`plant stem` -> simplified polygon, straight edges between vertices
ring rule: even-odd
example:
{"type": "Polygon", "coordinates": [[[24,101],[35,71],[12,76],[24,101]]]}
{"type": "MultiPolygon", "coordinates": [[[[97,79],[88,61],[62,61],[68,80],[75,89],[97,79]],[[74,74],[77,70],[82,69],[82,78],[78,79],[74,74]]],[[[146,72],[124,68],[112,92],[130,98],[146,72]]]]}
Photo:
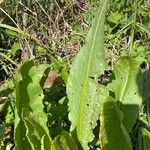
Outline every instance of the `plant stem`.
{"type": "Polygon", "coordinates": [[[129,51],[131,51],[133,47],[134,38],[135,34],[135,30],[137,18],[137,14],[138,4],[137,0],[134,0],[133,9],[134,10],[133,13],[133,20],[131,32],[130,44],[129,51]]]}

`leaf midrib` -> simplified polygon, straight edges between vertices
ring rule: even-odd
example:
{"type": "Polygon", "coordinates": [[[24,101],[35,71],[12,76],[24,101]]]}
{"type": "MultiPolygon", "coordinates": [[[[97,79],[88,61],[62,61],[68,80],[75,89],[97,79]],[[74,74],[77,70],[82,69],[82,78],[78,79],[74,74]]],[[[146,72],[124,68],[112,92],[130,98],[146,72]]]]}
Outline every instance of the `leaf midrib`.
{"type": "MultiPolygon", "coordinates": [[[[123,101],[123,98],[127,87],[130,75],[131,68],[130,70],[130,65],[128,65],[128,71],[127,69],[128,72],[126,80],[124,85],[121,91],[122,91],[120,95],[119,101],[123,101]]],[[[130,64],[129,60],[128,63],[129,64],[130,64]]]]}
{"type": "MultiPolygon", "coordinates": [[[[90,55],[87,67],[87,70],[85,78],[83,85],[83,89],[82,87],[81,92],[82,90],[80,100],[80,106],[78,114],[78,118],[77,121],[78,119],[77,123],[79,135],[80,135],[81,129],[81,127],[82,117],[79,117],[83,115],[83,103],[86,89],[87,85],[88,78],[91,66],[92,56],[91,54],[93,53],[94,48],[93,48],[95,43],[96,37],[98,30],[98,29],[100,22],[101,19],[100,19],[102,15],[102,13],[104,9],[107,2],[107,0],[104,2],[104,6],[103,4],[100,14],[98,18],[98,22],[96,26],[96,30],[95,31],[93,40],[91,48],[90,55]]],[[[80,137],[79,138],[80,140],[80,137]]]]}

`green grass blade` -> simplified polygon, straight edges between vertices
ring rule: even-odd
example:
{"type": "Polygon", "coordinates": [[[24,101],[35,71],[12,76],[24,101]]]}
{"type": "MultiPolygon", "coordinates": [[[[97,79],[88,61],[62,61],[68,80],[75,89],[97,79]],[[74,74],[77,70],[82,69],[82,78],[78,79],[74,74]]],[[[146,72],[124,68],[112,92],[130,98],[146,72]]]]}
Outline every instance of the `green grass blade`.
{"type": "Polygon", "coordinates": [[[100,74],[102,74],[107,67],[106,58],[105,60],[104,43],[104,27],[105,15],[108,5],[108,0],[102,0],[100,6],[100,7],[94,20],[93,21],[92,27],[87,36],[85,44],[76,57],[73,63],[71,68],[69,78],[68,76],[67,92],[69,100],[69,105],[68,103],[70,113],[69,114],[69,118],[72,124],[71,127],[71,131],[76,130],[76,134],[78,139],[84,148],[87,149],[87,143],[93,139],[93,135],[92,130],[95,127],[99,112],[99,104],[100,98],[98,93],[96,92],[97,90],[96,84],[92,82],[90,77],[93,76],[97,76],[100,74]]]}
{"type": "Polygon", "coordinates": [[[22,35],[28,36],[28,32],[27,34],[26,31],[24,31],[15,27],[5,24],[0,23],[0,27],[3,28],[8,29],[12,31],[16,32],[22,35]]]}
{"type": "Polygon", "coordinates": [[[103,104],[102,111],[100,118],[101,127],[100,130],[100,138],[101,146],[102,150],[131,150],[132,145],[131,142],[130,138],[125,128],[122,123],[122,119],[123,119],[122,113],[119,109],[116,104],[116,102],[113,98],[109,97],[108,97],[105,103],[103,104]]]}
{"type": "Polygon", "coordinates": [[[146,25],[144,25],[140,26],[142,25],[138,25],[136,26],[140,29],[138,30],[142,30],[140,31],[147,33],[150,37],[150,28],[146,25]]]}
{"type": "Polygon", "coordinates": [[[6,55],[5,54],[0,52],[0,56],[2,56],[3,57],[11,63],[15,65],[16,66],[18,66],[17,63],[10,58],[6,55]]]}

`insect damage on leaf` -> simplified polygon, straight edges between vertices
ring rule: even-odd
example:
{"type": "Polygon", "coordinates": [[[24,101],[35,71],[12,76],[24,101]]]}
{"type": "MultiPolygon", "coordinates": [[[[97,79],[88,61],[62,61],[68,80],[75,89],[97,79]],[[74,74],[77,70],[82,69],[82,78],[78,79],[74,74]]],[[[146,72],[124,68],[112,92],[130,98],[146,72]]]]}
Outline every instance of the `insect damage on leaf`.
{"type": "Polygon", "coordinates": [[[100,75],[98,78],[97,82],[101,84],[106,85],[110,80],[111,75],[112,77],[112,70],[106,70],[105,69],[104,74],[100,75]]]}
{"type": "Polygon", "coordinates": [[[98,84],[107,85],[108,84],[111,78],[112,74],[112,70],[105,70],[103,74],[99,75],[97,79],[95,77],[91,76],[88,77],[92,79],[95,80],[98,84]]]}

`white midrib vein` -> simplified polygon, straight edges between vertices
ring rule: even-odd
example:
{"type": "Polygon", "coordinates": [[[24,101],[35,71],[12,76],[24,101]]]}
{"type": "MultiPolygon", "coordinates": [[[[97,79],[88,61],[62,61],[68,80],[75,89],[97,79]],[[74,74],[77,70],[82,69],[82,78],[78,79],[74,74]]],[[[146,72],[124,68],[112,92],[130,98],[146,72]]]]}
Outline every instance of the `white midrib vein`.
{"type": "MultiPolygon", "coordinates": [[[[130,74],[130,65],[128,65],[128,69],[127,73],[128,71],[127,77],[125,81],[125,83],[121,91],[120,97],[119,100],[121,103],[123,100],[124,95],[129,79],[128,81],[130,74]]],[[[129,62],[128,61],[128,63],[129,63],[129,62]]]]}
{"type": "Polygon", "coordinates": [[[94,51],[94,46],[96,38],[96,37],[98,30],[98,29],[101,19],[100,19],[104,10],[104,9],[106,6],[106,4],[108,0],[106,0],[103,5],[99,16],[98,18],[98,22],[96,26],[96,30],[95,31],[93,40],[91,48],[89,60],[88,62],[86,74],[82,90],[80,91],[82,91],[80,99],[80,106],[78,114],[77,123],[77,132],[79,133],[78,135],[79,140],[80,138],[81,130],[81,126],[83,111],[83,100],[84,98],[87,85],[88,78],[91,66],[92,57],[93,49],[94,51]]]}

